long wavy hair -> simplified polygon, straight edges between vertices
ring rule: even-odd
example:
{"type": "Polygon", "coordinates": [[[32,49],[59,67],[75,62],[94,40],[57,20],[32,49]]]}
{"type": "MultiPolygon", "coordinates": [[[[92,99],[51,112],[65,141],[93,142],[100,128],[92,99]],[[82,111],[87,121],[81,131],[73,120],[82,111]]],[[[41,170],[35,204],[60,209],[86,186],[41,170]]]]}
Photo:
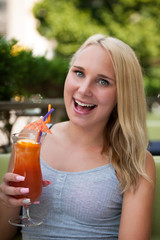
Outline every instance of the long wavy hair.
{"type": "Polygon", "coordinates": [[[104,48],[110,56],[116,76],[117,98],[117,104],[111,114],[104,133],[104,145],[103,152],[109,152],[110,160],[115,169],[120,182],[120,185],[123,192],[130,188],[130,189],[135,190],[138,185],[141,176],[150,181],[150,180],[145,171],[146,150],[148,145],[148,141],[146,123],[146,103],[144,90],[142,70],[138,60],[133,50],[125,43],[118,39],[111,37],[106,37],[101,34],[96,34],[87,39],[84,43],[73,56],[70,63],[71,66],[80,52],[88,46],[93,44],[98,45],[104,48]]]}

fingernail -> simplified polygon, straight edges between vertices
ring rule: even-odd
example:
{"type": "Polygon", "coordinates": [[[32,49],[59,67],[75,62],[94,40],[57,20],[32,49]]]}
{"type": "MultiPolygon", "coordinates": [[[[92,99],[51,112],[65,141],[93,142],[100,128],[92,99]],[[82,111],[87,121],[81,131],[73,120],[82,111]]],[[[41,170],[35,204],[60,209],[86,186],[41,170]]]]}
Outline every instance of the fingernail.
{"type": "Polygon", "coordinates": [[[32,203],[34,204],[40,204],[40,201],[36,201],[34,202],[32,203]]]}
{"type": "Polygon", "coordinates": [[[25,177],[23,176],[17,175],[16,178],[16,180],[20,181],[24,181],[25,179],[25,177]]]}
{"type": "Polygon", "coordinates": [[[25,205],[31,204],[31,200],[28,198],[29,199],[24,199],[23,202],[23,204],[27,204],[25,205]]]}
{"type": "Polygon", "coordinates": [[[47,181],[49,185],[52,183],[52,182],[48,180],[47,181]]]}
{"type": "Polygon", "coordinates": [[[29,193],[29,188],[21,188],[20,191],[22,193],[29,193]]]}

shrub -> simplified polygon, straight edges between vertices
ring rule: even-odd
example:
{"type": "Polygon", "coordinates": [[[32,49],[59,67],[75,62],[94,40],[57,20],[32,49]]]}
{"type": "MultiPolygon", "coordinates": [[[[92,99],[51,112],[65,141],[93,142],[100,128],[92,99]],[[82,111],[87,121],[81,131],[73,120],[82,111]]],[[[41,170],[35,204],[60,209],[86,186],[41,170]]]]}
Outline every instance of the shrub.
{"type": "Polygon", "coordinates": [[[34,94],[40,94],[44,97],[63,97],[63,87],[65,78],[68,68],[68,59],[65,59],[59,56],[55,56],[53,60],[49,60],[44,57],[46,56],[34,56],[31,50],[24,49],[24,48],[17,45],[17,41],[15,40],[6,41],[6,39],[0,36],[0,73],[1,79],[0,96],[0,100],[10,100],[13,96],[17,95],[21,95],[25,97],[29,97],[34,94]]]}

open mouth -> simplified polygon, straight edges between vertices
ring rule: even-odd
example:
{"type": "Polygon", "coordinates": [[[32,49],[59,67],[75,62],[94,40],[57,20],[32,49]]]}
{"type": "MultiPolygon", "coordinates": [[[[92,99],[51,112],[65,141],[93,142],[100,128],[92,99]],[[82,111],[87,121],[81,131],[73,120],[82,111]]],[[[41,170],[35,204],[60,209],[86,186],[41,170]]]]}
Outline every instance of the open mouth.
{"type": "Polygon", "coordinates": [[[77,110],[81,112],[89,112],[95,108],[96,106],[97,105],[91,104],[89,104],[83,103],[79,101],[74,99],[74,105],[77,110]]]}

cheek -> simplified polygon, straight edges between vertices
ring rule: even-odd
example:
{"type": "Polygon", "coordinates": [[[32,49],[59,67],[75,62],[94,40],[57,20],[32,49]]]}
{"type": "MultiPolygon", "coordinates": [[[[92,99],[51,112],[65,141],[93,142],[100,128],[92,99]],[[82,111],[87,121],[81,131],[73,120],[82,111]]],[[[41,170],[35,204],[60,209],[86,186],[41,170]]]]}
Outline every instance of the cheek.
{"type": "Polygon", "coordinates": [[[72,94],[73,92],[74,94],[74,90],[75,91],[77,87],[75,81],[71,78],[67,77],[65,83],[64,88],[64,92],[72,94]]]}
{"type": "Polygon", "coordinates": [[[107,105],[111,107],[114,107],[115,106],[117,102],[117,98],[116,89],[108,89],[107,91],[100,95],[101,96],[100,99],[100,103],[105,106],[107,105]]]}
{"type": "Polygon", "coordinates": [[[64,88],[64,97],[65,99],[71,97],[72,97],[73,93],[74,93],[75,87],[71,80],[70,78],[69,80],[68,76],[65,81],[64,88]]]}
{"type": "Polygon", "coordinates": [[[70,82],[68,76],[65,81],[64,88],[64,94],[68,92],[70,88],[70,82]]]}

